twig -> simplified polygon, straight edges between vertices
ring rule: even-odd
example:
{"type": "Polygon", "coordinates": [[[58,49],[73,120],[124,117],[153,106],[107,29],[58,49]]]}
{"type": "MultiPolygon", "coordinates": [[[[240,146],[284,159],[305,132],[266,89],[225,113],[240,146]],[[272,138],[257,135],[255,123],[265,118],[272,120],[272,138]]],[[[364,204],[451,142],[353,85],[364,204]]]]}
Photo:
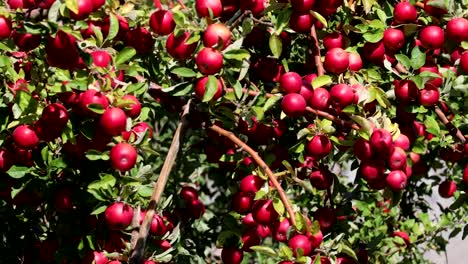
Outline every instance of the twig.
{"type": "Polygon", "coordinates": [[[447,118],[443,111],[437,106],[435,106],[434,109],[435,112],[444,125],[448,128],[450,134],[455,137],[458,138],[459,141],[464,144],[466,141],[466,139],[460,130],[451,123],[447,118]]]}
{"type": "Polygon", "coordinates": [[[312,25],[310,34],[314,44],[313,49],[313,54],[315,61],[315,62],[317,69],[318,76],[320,76],[324,75],[325,70],[324,72],[323,64],[321,60],[320,48],[316,31],[315,25],[312,25]]]}
{"type": "Polygon", "coordinates": [[[255,161],[265,172],[268,176],[273,185],[277,190],[279,194],[281,200],[289,215],[291,222],[295,225],[296,223],[294,211],[289,201],[283,188],[282,188],[274,174],[262,158],[258,154],[258,153],[231,132],[220,127],[216,125],[212,125],[208,128],[229,139],[238,146],[247,152],[255,161]]]}
{"type": "Polygon", "coordinates": [[[134,211],[134,213],[131,226],[132,226],[131,246],[131,248],[135,248],[136,244],[138,240],[139,228],[140,225],[139,224],[141,209],[140,205],[138,205],[134,211]]]}
{"type": "Polygon", "coordinates": [[[149,232],[151,222],[155,214],[155,209],[160,200],[170,173],[173,166],[179,150],[182,136],[184,133],[188,123],[187,116],[189,112],[191,100],[189,100],[186,105],[175,133],[169,150],[157,181],[152,194],[150,202],[146,211],[146,214],[142,224],[140,227],[137,240],[135,246],[132,250],[129,260],[129,264],[138,264],[142,263],[144,249],[149,232]]]}
{"type": "Polygon", "coordinates": [[[307,191],[311,193],[315,192],[314,191],[313,188],[309,185],[303,180],[302,180],[297,177],[293,177],[292,179],[300,186],[304,188],[307,191]]]}
{"type": "Polygon", "coordinates": [[[356,123],[349,121],[347,121],[340,119],[333,115],[324,111],[317,110],[312,108],[308,106],[307,108],[306,106],[306,111],[312,113],[317,114],[315,115],[320,116],[331,121],[346,127],[350,127],[353,129],[358,130],[361,128],[356,123]]]}
{"type": "Polygon", "coordinates": [[[182,9],[186,10],[187,8],[187,7],[181,0],[177,0],[178,4],[182,7],[182,9]]]}

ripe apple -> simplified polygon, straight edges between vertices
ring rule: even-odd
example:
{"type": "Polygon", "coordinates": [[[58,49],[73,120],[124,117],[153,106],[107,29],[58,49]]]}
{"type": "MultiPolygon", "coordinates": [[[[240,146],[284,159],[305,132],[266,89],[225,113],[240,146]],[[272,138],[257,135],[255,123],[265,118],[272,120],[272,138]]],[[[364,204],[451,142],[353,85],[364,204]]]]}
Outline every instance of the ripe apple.
{"type": "Polygon", "coordinates": [[[252,208],[252,215],[254,219],[257,223],[267,225],[276,221],[278,217],[278,213],[274,209],[272,200],[257,200],[254,204],[252,208]]]}
{"type": "Polygon", "coordinates": [[[257,225],[256,229],[255,229],[257,234],[260,238],[264,239],[270,236],[272,231],[269,225],[257,225]]]}
{"type": "Polygon", "coordinates": [[[96,50],[91,53],[91,55],[94,66],[99,67],[107,68],[109,66],[112,59],[109,53],[105,50],[96,50]]]}
{"type": "Polygon", "coordinates": [[[217,73],[222,69],[223,65],[223,55],[217,50],[213,48],[206,48],[206,47],[201,50],[198,53],[195,60],[198,68],[200,72],[206,75],[212,75],[217,73]]]}
{"type": "Polygon", "coordinates": [[[431,4],[430,2],[434,0],[424,0],[424,11],[428,14],[432,16],[438,17],[444,15],[445,13],[446,15],[448,11],[446,10],[445,9],[430,5],[431,4]]]}
{"type": "Polygon", "coordinates": [[[53,203],[56,210],[63,213],[69,212],[74,209],[73,194],[73,189],[68,186],[64,186],[59,188],[56,192],[54,196],[53,203]]]}
{"type": "Polygon", "coordinates": [[[307,153],[314,157],[316,160],[323,158],[331,153],[333,147],[331,142],[327,135],[316,135],[307,143],[306,147],[307,153]]]}
{"type": "MultiPolygon", "coordinates": [[[[115,36],[115,40],[124,40],[129,30],[129,24],[126,18],[118,14],[115,14],[118,20],[119,24],[119,28],[116,38],[115,36]]],[[[101,27],[101,29],[104,37],[107,37],[109,33],[110,27],[110,16],[107,15],[102,21],[97,24],[101,27]]],[[[135,37],[139,37],[139,35],[135,33],[135,37]]]]}
{"type": "Polygon", "coordinates": [[[150,26],[154,33],[158,35],[168,35],[174,31],[176,25],[173,16],[172,12],[169,10],[165,10],[159,9],[161,10],[157,10],[151,14],[150,19],[150,26]]]}
{"type": "Polygon", "coordinates": [[[183,187],[182,188],[179,194],[180,198],[186,201],[198,200],[198,193],[196,189],[190,186],[187,185],[183,187]]]}
{"type": "Polygon", "coordinates": [[[363,62],[361,57],[359,53],[354,52],[350,52],[349,55],[349,70],[353,71],[354,72],[360,71],[363,67],[363,62]]]}
{"type": "Polygon", "coordinates": [[[127,109],[124,109],[127,116],[131,118],[136,118],[140,115],[142,106],[141,105],[140,101],[134,96],[129,94],[122,96],[122,100],[129,101],[133,102],[125,108],[127,109]]]}
{"type": "Polygon", "coordinates": [[[217,49],[224,50],[226,47],[230,45],[231,41],[231,32],[228,27],[221,23],[217,23],[213,24],[210,24],[205,31],[203,35],[203,43],[205,47],[215,47],[215,45],[217,49]]]}
{"type": "Polygon", "coordinates": [[[245,0],[243,1],[239,1],[239,8],[243,11],[249,10],[252,12],[253,16],[259,16],[266,8],[267,1],[265,0],[245,0]]]}
{"type": "Polygon", "coordinates": [[[373,182],[378,181],[384,179],[385,165],[382,159],[377,159],[375,160],[363,160],[360,165],[358,171],[358,175],[359,175],[368,182],[373,182]]]}
{"type": "Polygon", "coordinates": [[[376,43],[366,42],[364,45],[363,50],[363,54],[365,58],[369,61],[374,63],[375,64],[379,65],[383,63],[385,52],[385,46],[382,41],[380,41],[376,43]]]}
{"type": "Polygon", "coordinates": [[[110,152],[110,159],[112,167],[113,168],[122,172],[123,172],[127,171],[131,169],[135,166],[137,158],[137,152],[135,148],[131,145],[127,143],[119,143],[112,147],[112,148],[110,152]]]}
{"type": "Polygon", "coordinates": [[[385,48],[393,51],[397,51],[401,49],[405,43],[405,36],[403,32],[401,30],[393,28],[389,28],[384,31],[384,33],[383,42],[385,46],[385,48]]]}
{"type": "Polygon", "coordinates": [[[11,35],[15,44],[19,49],[21,51],[27,52],[33,50],[39,46],[41,44],[42,36],[38,34],[22,33],[20,33],[16,30],[14,30],[11,35]]]}
{"type": "Polygon", "coordinates": [[[138,136],[142,136],[147,132],[148,132],[148,136],[150,140],[153,136],[153,130],[149,124],[145,122],[140,122],[136,124],[135,124],[131,130],[132,131],[124,131],[122,134],[124,140],[127,141],[128,141],[133,133],[134,136],[136,140],[138,136]]]}
{"type": "Polygon", "coordinates": [[[247,193],[255,193],[260,190],[262,186],[263,186],[265,181],[261,178],[259,176],[253,175],[248,175],[241,180],[240,185],[240,190],[247,193]]]}
{"type": "Polygon", "coordinates": [[[286,93],[299,93],[301,89],[302,83],[302,78],[298,73],[290,71],[280,76],[280,88],[286,93]]]}
{"type": "Polygon", "coordinates": [[[107,257],[105,256],[104,252],[96,251],[88,251],[85,256],[80,263],[83,264],[93,264],[91,263],[98,264],[107,264],[109,261],[107,257]]]}
{"type": "Polygon", "coordinates": [[[375,129],[371,135],[370,140],[371,147],[374,153],[378,156],[383,158],[387,158],[389,155],[392,149],[393,140],[390,132],[384,129],[375,129]]]}
{"type": "Polygon", "coordinates": [[[314,219],[319,222],[320,226],[320,230],[325,233],[329,232],[334,225],[335,225],[337,220],[337,216],[336,212],[333,208],[327,207],[319,207],[313,214],[314,219]]]}
{"type": "Polygon", "coordinates": [[[199,219],[205,212],[205,207],[203,203],[199,200],[193,200],[187,203],[188,214],[191,218],[195,219],[199,219]]]}
{"type": "Polygon", "coordinates": [[[247,228],[256,228],[258,225],[253,218],[252,213],[248,213],[248,214],[244,216],[242,220],[242,224],[247,228]]]}
{"type": "Polygon", "coordinates": [[[405,134],[401,133],[400,134],[396,140],[395,140],[393,144],[395,147],[399,147],[406,151],[408,151],[410,148],[411,143],[409,139],[405,134]]]}
{"type": "Polygon", "coordinates": [[[151,34],[146,28],[142,27],[137,27],[130,30],[126,33],[125,39],[125,43],[126,45],[134,48],[138,54],[146,54],[150,53],[153,49],[155,44],[155,40],[151,34]]]}
{"type": "Polygon", "coordinates": [[[344,72],[348,69],[349,63],[349,53],[341,48],[334,48],[329,50],[328,50],[326,54],[325,55],[324,66],[327,71],[332,73],[339,74],[344,72]]]}
{"type": "Polygon", "coordinates": [[[468,41],[468,20],[462,17],[458,17],[460,18],[454,18],[449,21],[446,26],[446,29],[447,37],[457,43],[459,43],[463,41],[468,41]]]}
{"type": "Polygon", "coordinates": [[[106,109],[108,107],[109,103],[109,102],[105,94],[93,89],[88,89],[88,90],[81,94],[79,98],[79,101],[80,109],[84,114],[93,116],[97,116],[98,114],[87,107],[90,105],[94,105],[102,109],[106,109]]]}
{"type": "Polygon", "coordinates": [[[224,247],[222,250],[221,254],[221,258],[224,264],[239,264],[242,262],[243,258],[243,250],[235,247],[224,247]]]}
{"type": "Polygon", "coordinates": [[[440,96],[440,92],[438,88],[430,84],[426,84],[424,88],[425,89],[420,90],[419,93],[419,103],[424,106],[428,107],[433,106],[439,101],[440,96]]]}
{"type": "Polygon", "coordinates": [[[332,106],[342,109],[349,105],[353,103],[355,99],[355,94],[353,90],[349,85],[345,84],[337,84],[332,87],[330,91],[330,99],[332,106]]]}
{"type": "Polygon", "coordinates": [[[39,143],[39,139],[37,135],[32,126],[23,124],[15,128],[15,129],[12,134],[15,144],[22,148],[27,149],[32,149],[36,147],[39,143]]]}
{"type": "Polygon", "coordinates": [[[282,221],[278,221],[274,223],[273,228],[273,238],[278,241],[282,242],[286,242],[288,238],[287,237],[288,231],[291,227],[292,226],[290,221],[288,218],[284,218],[282,221]]]}
{"type": "Polygon", "coordinates": [[[318,167],[318,169],[313,170],[309,176],[309,179],[313,187],[319,190],[325,190],[329,188],[333,183],[333,175],[330,170],[326,167],[322,165],[318,167]]]}
{"type": "Polygon", "coordinates": [[[221,14],[223,10],[223,6],[220,0],[196,0],[195,3],[195,8],[198,16],[201,17],[210,17],[210,9],[211,11],[212,17],[219,17],[221,14]]]}
{"type": "MultiPolygon", "coordinates": [[[[394,231],[391,236],[394,237],[398,237],[402,238],[406,245],[407,246],[409,246],[411,244],[409,236],[405,231],[394,231]]],[[[403,246],[405,245],[397,244],[399,246],[403,246]]]]}
{"type": "Polygon", "coordinates": [[[100,119],[100,126],[107,135],[114,136],[120,135],[122,132],[126,130],[126,122],[127,117],[124,111],[121,109],[117,107],[113,107],[106,109],[100,119]]]}
{"type": "Polygon", "coordinates": [[[387,175],[386,180],[387,185],[391,190],[396,191],[400,191],[404,189],[406,187],[407,183],[407,176],[404,171],[398,170],[393,170],[387,175]]]}
{"type": "Polygon", "coordinates": [[[288,246],[290,247],[293,252],[293,255],[296,256],[298,255],[298,250],[301,250],[303,256],[309,256],[312,252],[312,246],[311,244],[308,236],[300,234],[298,234],[294,236],[288,241],[288,246]]]}
{"type": "Polygon", "coordinates": [[[241,237],[243,244],[242,250],[245,252],[253,252],[253,251],[250,247],[259,245],[261,241],[255,229],[251,229],[244,232],[241,237]]]}
{"type": "MultiPolygon", "coordinates": [[[[162,217],[160,215],[156,214],[155,213],[151,222],[150,229],[150,234],[154,236],[161,236],[165,234],[167,230],[162,217]]],[[[144,212],[142,220],[144,219],[144,214],[147,212],[144,212]]]]}
{"type": "Polygon", "coordinates": [[[453,197],[454,193],[457,191],[457,187],[455,182],[450,180],[445,180],[439,185],[438,190],[440,196],[444,198],[449,198],[453,197]]]}
{"type": "Polygon", "coordinates": [[[105,219],[107,223],[109,228],[113,230],[123,230],[131,224],[134,212],[133,208],[129,205],[122,202],[114,202],[106,208],[105,213],[105,219]]]}
{"type": "Polygon", "coordinates": [[[420,74],[421,73],[426,71],[438,74],[438,75],[442,77],[438,78],[435,78],[430,80],[425,83],[427,84],[431,84],[437,87],[438,87],[442,86],[443,80],[442,75],[439,71],[438,67],[434,62],[430,61],[426,61],[426,63],[418,70],[420,74]]]}
{"type": "Polygon", "coordinates": [[[292,118],[296,118],[302,116],[304,113],[307,105],[305,100],[300,94],[296,93],[290,93],[283,97],[282,104],[281,104],[283,112],[288,116],[292,118]]]}
{"type": "Polygon", "coordinates": [[[394,11],[394,19],[395,23],[400,24],[414,23],[417,19],[418,15],[416,8],[409,2],[400,2],[395,6],[394,11]]]}
{"type": "Polygon", "coordinates": [[[293,12],[290,17],[289,24],[290,28],[295,31],[299,33],[308,33],[316,20],[314,16],[309,12],[304,12],[306,13],[300,12],[293,12]]]}
{"type": "Polygon", "coordinates": [[[392,170],[405,170],[405,169],[407,165],[407,156],[405,150],[399,147],[394,147],[387,161],[388,167],[392,170]]]}
{"type": "Polygon", "coordinates": [[[254,202],[253,197],[251,194],[246,192],[241,191],[236,193],[235,193],[232,198],[232,202],[231,206],[232,210],[238,213],[243,214],[250,212],[254,202]]]}
{"type": "MultiPolygon", "coordinates": [[[[93,5],[93,12],[97,11],[105,4],[106,0],[94,0],[92,1],[93,5]]],[[[54,1],[56,0],[52,0],[54,1]]]]}
{"type": "Polygon", "coordinates": [[[86,66],[78,50],[76,40],[74,36],[61,30],[59,30],[54,37],[49,35],[45,46],[46,56],[47,63],[51,66],[60,68],[65,69],[73,70],[79,68],[83,68],[86,66]]]}
{"type": "Polygon", "coordinates": [[[312,97],[309,102],[310,106],[315,109],[318,110],[326,110],[330,105],[330,93],[324,88],[319,87],[319,88],[314,89],[314,92],[312,97]]]}
{"type": "Polygon", "coordinates": [[[419,96],[419,90],[414,82],[410,80],[406,80],[398,81],[398,80],[394,82],[394,91],[396,99],[401,102],[406,104],[416,100],[419,96]]]}
{"type": "Polygon", "coordinates": [[[460,61],[460,68],[464,73],[468,73],[468,51],[464,52],[461,56],[460,61]]]}
{"type": "MultiPolygon", "coordinates": [[[[198,80],[195,86],[194,90],[196,97],[198,97],[201,101],[203,98],[206,90],[206,86],[208,82],[209,77],[207,76],[205,76],[198,80]]],[[[217,90],[216,92],[211,100],[214,101],[218,100],[222,95],[223,92],[221,80],[217,79],[217,90]]]]}
{"type": "Polygon", "coordinates": [[[360,138],[356,140],[353,145],[353,152],[356,157],[360,160],[365,161],[371,159],[373,155],[372,149],[370,144],[369,141],[362,138],[360,138]]]}
{"type": "Polygon", "coordinates": [[[464,171],[463,172],[463,180],[464,184],[468,186],[468,163],[465,167],[464,171]]]}
{"type": "Polygon", "coordinates": [[[313,5],[314,7],[315,0],[290,0],[292,8],[295,12],[300,12],[304,13],[307,12],[312,9],[313,5]]]}
{"type": "Polygon", "coordinates": [[[421,43],[424,48],[433,50],[436,49],[443,48],[445,43],[444,30],[438,26],[431,25],[424,28],[419,32],[419,39],[421,43]]]}
{"type": "MultiPolygon", "coordinates": [[[[314,92],[314,90],[310,82],[303,80],[300,89],[299,94],[305,99],[306,103],[309,103],[311,99],[312,100],[314,92]]],[[[285,127],[284,131],[288,130],[287,129],[287,127],[285,127]]]]}
{"type": "Polygon", "coordinates": [[[76,13],[70,10],[69,9],[70,13],[69,13],[71,18],[77,20],[82,20],[88,17],[93,11],[94,6],[93,5],[93,1],[95,0],[77,0],[78,6],[78,13],[76,13]]]}
{"type": "Polygon", "coordinates": [[[9,170],[13,165],[14,161],[13,153],[10,150],[6,149],[0,149],[0,172],[5,172],[9,170]]]}
{"type": "Polygon", "coordinates": [[[334,48],[339,48],[344,49],[346,44],[345,41],[344,35],[338,32],[327,33],[323,38],[323,43],[326,50],[330,50],[334,48]]]}
{"type": "Polygon", "coordinates": [[[174,59],[179,60],[183,60],[187,59],[191,57],[196,48],[197,44],[196,42],[190,44],[186,44],[187,40],[191,37],[191,33],[187,32],[185,32],[179,36],[176,37],[173,32],[170,34],[166,41],[166,47],[167,51],[174,59]]]}

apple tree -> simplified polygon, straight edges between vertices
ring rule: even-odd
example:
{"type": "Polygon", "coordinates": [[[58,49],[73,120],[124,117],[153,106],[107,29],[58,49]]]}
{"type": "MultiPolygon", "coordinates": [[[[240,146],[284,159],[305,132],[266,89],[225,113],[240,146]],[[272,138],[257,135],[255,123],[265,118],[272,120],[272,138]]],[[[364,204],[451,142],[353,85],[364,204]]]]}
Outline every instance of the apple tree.
{"type": "Polygon", "coordinates": [[[0,253],[5,263],[153,264],[158,263],[322,263],[429,263],[424,254],[429,250],[443,252],[451,237],[468,235],[468,121],[468,2],[464,0],[348,0],[200,0],[134,1],[112,0],[7,0],[0,3],[0,78],[3,85],[0,107],[0,236],[0,253]]]}

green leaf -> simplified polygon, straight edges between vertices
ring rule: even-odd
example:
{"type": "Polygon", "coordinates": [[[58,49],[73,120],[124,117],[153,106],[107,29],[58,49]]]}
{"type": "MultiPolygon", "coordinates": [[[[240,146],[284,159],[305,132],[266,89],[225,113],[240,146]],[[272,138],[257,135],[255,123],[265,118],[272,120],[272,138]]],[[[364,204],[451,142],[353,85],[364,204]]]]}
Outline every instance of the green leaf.
{"type": "Polygon", "coordinates": [[[274,198],[273,201],[273,206],[275,210],[280,216],[284,215],[285,212],[285,208],[283,203],[282,202],[279,198],[274,198]]]}
{"type": "Polygon", "coordinates": [[[331,83],[332,83],[332,78],[330,76],[326,75],[321,75],[323,76],[318,76],[317,78],[312,81],[312,85],[314,89],[325,86],[331,83]]]}
{"type": "Polygon", "coordinates": [[[92,149],[90,150],[88,150],[85,155],[88,159],[93,161],[98,160],[109,160],[109,155],[106,153],[102,153],[96,150],[92,149]]]}
{"type": "Polygon", "coordinates": [[[145,93],[148,87],[147,83],[144,82],[141,82],[137,83],[129,84],[125,89],[126,93],[131,94],[137,95],[141,95],[145,93]]]}
{"type": "Polygon", "coordinates": [[[426,126],[426,131],[434,135],[438,136],[440,133],[440,128],[438,122],[431,116],[426,116],[426,118],[424,122],[425,128],[426,126]]]}
{"type": "Polygon", "coordinates": [[[109,174],[106,174],[104,177],[99,180],[93,182],[88,185],[88,190],[94,189],[96,190],[105,189],[109,189],[115,186],[116,182],[116,181],[115,177],[109,174]]]}
{"type": "Polygon", "coordinates": [[[269,110],[272,107],[280,100],[281,100],[281,97],[279,96],[273,96],[269,98],[268,99],[263,107],[263,109],[265,112],[269,110]]]}
{"type": "Polygon", "coordinates": [[[95,113],[99,114],[103,114],[105,111],[105,109],[104,109],[102,104],[89,104],[88,103],[87,108],[95,113]]]}
{"type": "Polygon", "coordinates": [[[362,0],[363,6],[364,6],[364,10],[368,15],[371,12],[372,6],[376,4],[377,2],[377,0],[362,0]]]}
{"type": "Polygon", "coordinates": [[[364,33],[363,36],[363,37],[367,42],[376,43],[378,42],[383,38],[384,32],[383,30],[375,30],[377,31],[372,31],[364,33]]]}
{"type": "Polygon", "coordinates": [[[237,99],[241,99],[243,95],[242,85],[239,80],[236,80],[236,81],[233,86],[235,95],[237,99]]]}
{"type": "Polygon", "coordinates": [[[383,10],[379,9],[376,10],[377,15],[382,22],[385,23],[387,19],[387,16],[383,10]]]}
{"type": "Polygon", "coordinates": [[[426,60],[426,54],[420,50],[420,48],[416,46],[417,47],[414,47],[411,53],[411,64],[412,68],[416,70],[420,68],[425,64],[426,60]]]}
{"type": "Polygon", "coordinates": [[[267,255],[271,257],[277,257],[277,252],[270,247],[266,246],[251,246],[250,249],[254,251],[262,254],[267,255]]]}
{"type": "Polygon", "coordinates": [[[279,13],[277,17],[277,20],[275,24],[275,33],[278,34],[279,34],[288,26],[291,13],[292,13],[292,10],[290,9],[282,9],[279,13]]]}
{"type": "MultiPolygon", "coordinates": [[[[78,0],[65,0],[65,4],[68,9],[72,12],[76,14],[77,14],[79,9],[78,4],[78,0]]],[[[60,2],[59,0],[58,2],[60,2]]]]}
{"type": "Polygon", "coordinates": [[[265,112],[262,107],[257,106],[253,106],[252,108],[252,112],[253,111],[255,116],[258,120],[259,121],[263,120],[265,112]]]}
{"type": "Polygon", "coordinates": [[[93,31],[96,39],[96,44],[97,46],[101,46],[103,42],[103,38],[104,38],[100,27],[93,27],[93,31]]]}
{"type": "Polygon", "coordinates": [[[223,55],[224,59],[242,61],[242,60],[250,58],[250,52],[244,49],[236,49],[234,50],[230,50],[223,53],[223,55]]]}
{"type": "Polygon", "coordinates": [[[109,31],[108,35],[106,39],[108,41],[113,40],[117,35],[119,31],[119,22],[115,14],[111,13],[109,14],[110,20],[110,24],[109,31]]]}
{"type": "Polygon", "coordinates": [[[278,58],[281,56],[282,50],[282,42],[279,36],[275,34],[271,34],[269,40],[269,46],[272,53],[274,57],[278,58]]]}
{"type": "Polygon", "coordinates": [[[54,2],[50,8],[49,7],[48,14],[48,21],[51,22],[57,22],[60,8],[62,4],[62,2],[60,1],[54,1],[54,2]]]}
{"type": "Polygon", "coordinates": [[[15,98],[18,105],[22,111],[22,112],[26,114],[35,113],[37,109],[38,105],[38,102],[34,99],[30,93],[22,90],[18,90],[15,98]]]}
{"type": "Polygon", "coordinates": [[[315,11],[311,10],[310,12],[322,25],[326,28],[328,28],[328,23],[326,19],[319,13],[315,11]]]}
{"type": "Polygon", "coordinates": [[[409,69],[411,66],[411,61],[406,55],[402,54],[396,54],[395,56],[398,62],[403,65],[406,69],[409,69]]]}
{"type": "Polygon", "coordinates": [[[138,194],[143,198],[147,198],[151,197],[153,191],[153,187],[144,185],[142,186],[138,189],[138,194]]]}
{"type": "Polygon", "coordinates": [[[415,83],[418,88],[419,89],[423,89],[424,87],[424,80],[421,76],[417,75],[413,75],[415,76],[411,76],[410,79],[411,80],[415,83]]]}
{"type": "Polygon", "coordinates": [[[360,116],[354,115],[350,117],[352,119],[358,124],[359,124],[361,128],[359,131],[359,135],[364,138],[364,139],[369,140],[370,136],[372,133],[372,129],[371,122],[365,118],[360,116]]]}
{"type": "Polygon", "coordinates": [[[136,55],[136,51],[134,48],[130,47],[125,47],[118,53],[116,58],[115,60],[115,64],[116,66],[124,63],[128,61],[133,57],[136,55]]]}
{"type": "Polygon", "coordinates": [[[172,68],[171,73],[172,73],[179,76],[184,77],[194,77],[198,74],[196,72],[189,68],[185,67],[177,67],[173,69],[172,68]]]}
{"type": "Polygon", "coordinates": [[[216,77],[213,76],[213,75],[209,75],[211,76],[208,76],[208,80],[205,87],[205,91],[202,102],[207,102],[211,100],[212,100],[218,89],[218,85],[216,77]]]}
{"type": "Polygon", "coordinates": [[[18,179],[22,178],[28,174],[33,169],[29,167],[13,165],[7,172],[8,175],[13,178],[18,179]]]}
{"type": "Polygon", "coordinates": [[[107,209],[107,205],[103,205],[97,208],[92,212],[91,211],[91,215],[98,215],[102,213],[107,209]]]}

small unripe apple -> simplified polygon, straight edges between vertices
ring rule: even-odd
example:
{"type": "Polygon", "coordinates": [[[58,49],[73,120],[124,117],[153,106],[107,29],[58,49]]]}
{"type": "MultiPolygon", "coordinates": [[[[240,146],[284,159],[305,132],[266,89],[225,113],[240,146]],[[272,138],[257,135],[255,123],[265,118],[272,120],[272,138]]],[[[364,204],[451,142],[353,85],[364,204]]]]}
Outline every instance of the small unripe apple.
{"type": "Polygon", "coordinates": [[[319,87],[319,88],[314,89],[314,92],[312,97],[309,102],[310,106],[315,109],[318,110],[325,110],[329,108],[330,104],[330,93],[324,88],[319,87]]]}
{"type": "Polygon", "coordinates": [[[206,75],[212,75],[217,73],[222,69],[223,65],[223,55],[217,50],[213,48],[203,48],[203,49],[199,51],[196,57],[196,63],[198,68],[200,72],[206,75]]]}
{"type": "Polygon", "coordinates": [[[384,31],[384,33],[383,42],[385,46],[385,48],[394,51],[400,50],[403,46],[405,43],[405,36],[403,32],[401,30],[393,28],[389,28],[384,31]]]}
{"type": "MultiPolygon", "coordinates": [[[[203,98],[206,90],[206,86],[208,82],[209,77],[207,76],[205,76],[198,80],[195,86],[194,90],[196,97],[198,97],[201,101],[203,98]]],[[[215,101],[219,99],[222,95],[223,90],[222,89],[222,84],[220,80],[218,78],[217,83],[217,90],[212,99],[212,101],[215,101]]]]}
{"type": "Polygon", "coordinates": [[[327,33],[323,38],[323,43],[326,50],[330,50],[334,48],[339,48],[344,49],[346,44],[345,41],[344,37],[341,33],[337,32],[327,33]]]}
{"type": "Polygon", "coordinates": [[[281,106],[283,111],[286,115],[290,117],[295,118],[302,116],[304,113],[307,105],[305,100],[300,94],[296,93],[290,93],[283,97],[283,98],[281,106]]]}
{"type": "Polygon", "coordinates": [[[390,132],[384,129],[375,129],[372,134],[370,140],[371,147],[373,151],[377,156],[385,158],[390,154],[393,141],[392,136],[390,132]]]}
{"type": "Polygon", "coordinates": [[[393,171],[392,171],[387,175],[386,180],[387,185],[391,190],[396,191],[400,191],[406,188],[407,182],[407,176],[404,171],[399,170],[395,170],[393,171]]]}
{"type": "Polygon", "coordinates": [[[131,206],[122,202],[115,202],[107,207],[105,211],[105,219],[110,229],[117,230],[123,230],[131,224],[133,217],[134,210],[131,206]]]}
{"type": "Polygon", "coordinates": [[[446,26],[446,29],[447,37],[457,43],[459,43],[463,41],[468,41],[468,19],[466,19],[461,17],[459,18],[454,18],[449,21],[446,26]]]}
{"type": "Polygon", "coordinates": [[[306,147],[307,153],[308,153],[315,158],[318,159],[324,158],[326,156],[331,153],[333,147],[331,142],[329,138],[325,135],[316,135],[307,143],[306,147]]]}
{"type": "Polygon", "coordinates": [[[439,185],[438,190],[440,196],[444,198],[449,198],[453,197],[454,193],[457,191],[457,187],[455,182],[450,180],[445,180],[439,185]]]}
{"type": "Polygon", "coordinates": [[[299,33],[308,33],[316,20],[314,16],[309,12],[301,13],[297,12],[293,12],[290,17],[289,24],[290,28],[295,31],[299,33]]]}
{"type": "Polygon", "coordinates": [[[31,149],[35,147],[39,144],[39,139],[34,130],[30,125],[21,125],[17,127],[16,127],[12,134],[15,144],[22,148],[27,149],[31,149]]]}
{"type": "Polygon", "coordinates": [[[217,24],[210,24],[205,31],[203,37],[203,43],[205,47],[214,47],[214,46],[219,44],[220,46],[215,47],[221,49],[219,50],[224,50],[226,47],[230,45],[231,41],[231,31],[225,25],[220,23],[215,23],[217,24]]]}
{"type": "Polygon", "coordinates": [[[224,247],[222,250],[221,254],[221,258],[224,264],[239,264],[242,262],[243,258],[243,250],[235,247],[224,247]]]}
{"type": "Polygon", "coordinates": [[[137,153],[136,149],[131,145],[127,143],[119,143],[112,147],[112,148],[110,152],[110,159],[112,167],[113,168],[122,172],[123,172],[127,171],[131,169],[135,166],[138,154],[137,153]]]}
{"type": "Polygon", "coordinates": [[[394,11],[394,21],[398,24],[414,23],[416,20],[418,16],[416,8],[409,2],[400,2],[395,6],[394,11]]]}
{"type": "Polygon", "coordinates": [[[349,53],[341,48],[333,48],[326,53],[325,56],[324,66],[327,71],[332,73],[339,74],[344,72],[348,69],[349,63],[349,53]]]}
{"type": "Polygon", "coordinates": [[[431,25],[433,26],[428,26],[422,29],[419,33],[419,38],[423,47],[427,49],[436,49],[443,48],[444,46],[445,41],[444,30],[438,26],[437,26],[431,25]]]}
{"type": "Polygon", "coordinates": [[[438,88],[430,84],[426,84],[424,88],[425,89],[420,90],[419,93],[419,103],[424,106],[428,107],[433,106],[439,101],[440,96],[440,92],[438,88]]]}
{"type": "Polygon", "coordinates": [[[158,34],[159,35],[168,35],[173,32],[176,25],[175,26],[175,21],[174,21],[172,12],[169,10],[158,10],[154,12],[153,12],[150,17],[150,26],[154,33],[158,34]]]}
{"type": "Polygon", "coordinates": [[[103,50],[95,50],[97,51],[93,51],[91,54],[93,60],[93,64],[97,67],[101,67],[105,68],[109,66],[112,59],[110,55],[107,51],[103,50]]]}
{"type": "Polygon", "coordinates": [[[195,3],[195,8],[198,16],[201,17],[210,17],[210,9],[211,11],[212,17],[216,17],[220,16],[223,10],[223,4],[222,6],[221,0],[196,0],[195,3]]]}

